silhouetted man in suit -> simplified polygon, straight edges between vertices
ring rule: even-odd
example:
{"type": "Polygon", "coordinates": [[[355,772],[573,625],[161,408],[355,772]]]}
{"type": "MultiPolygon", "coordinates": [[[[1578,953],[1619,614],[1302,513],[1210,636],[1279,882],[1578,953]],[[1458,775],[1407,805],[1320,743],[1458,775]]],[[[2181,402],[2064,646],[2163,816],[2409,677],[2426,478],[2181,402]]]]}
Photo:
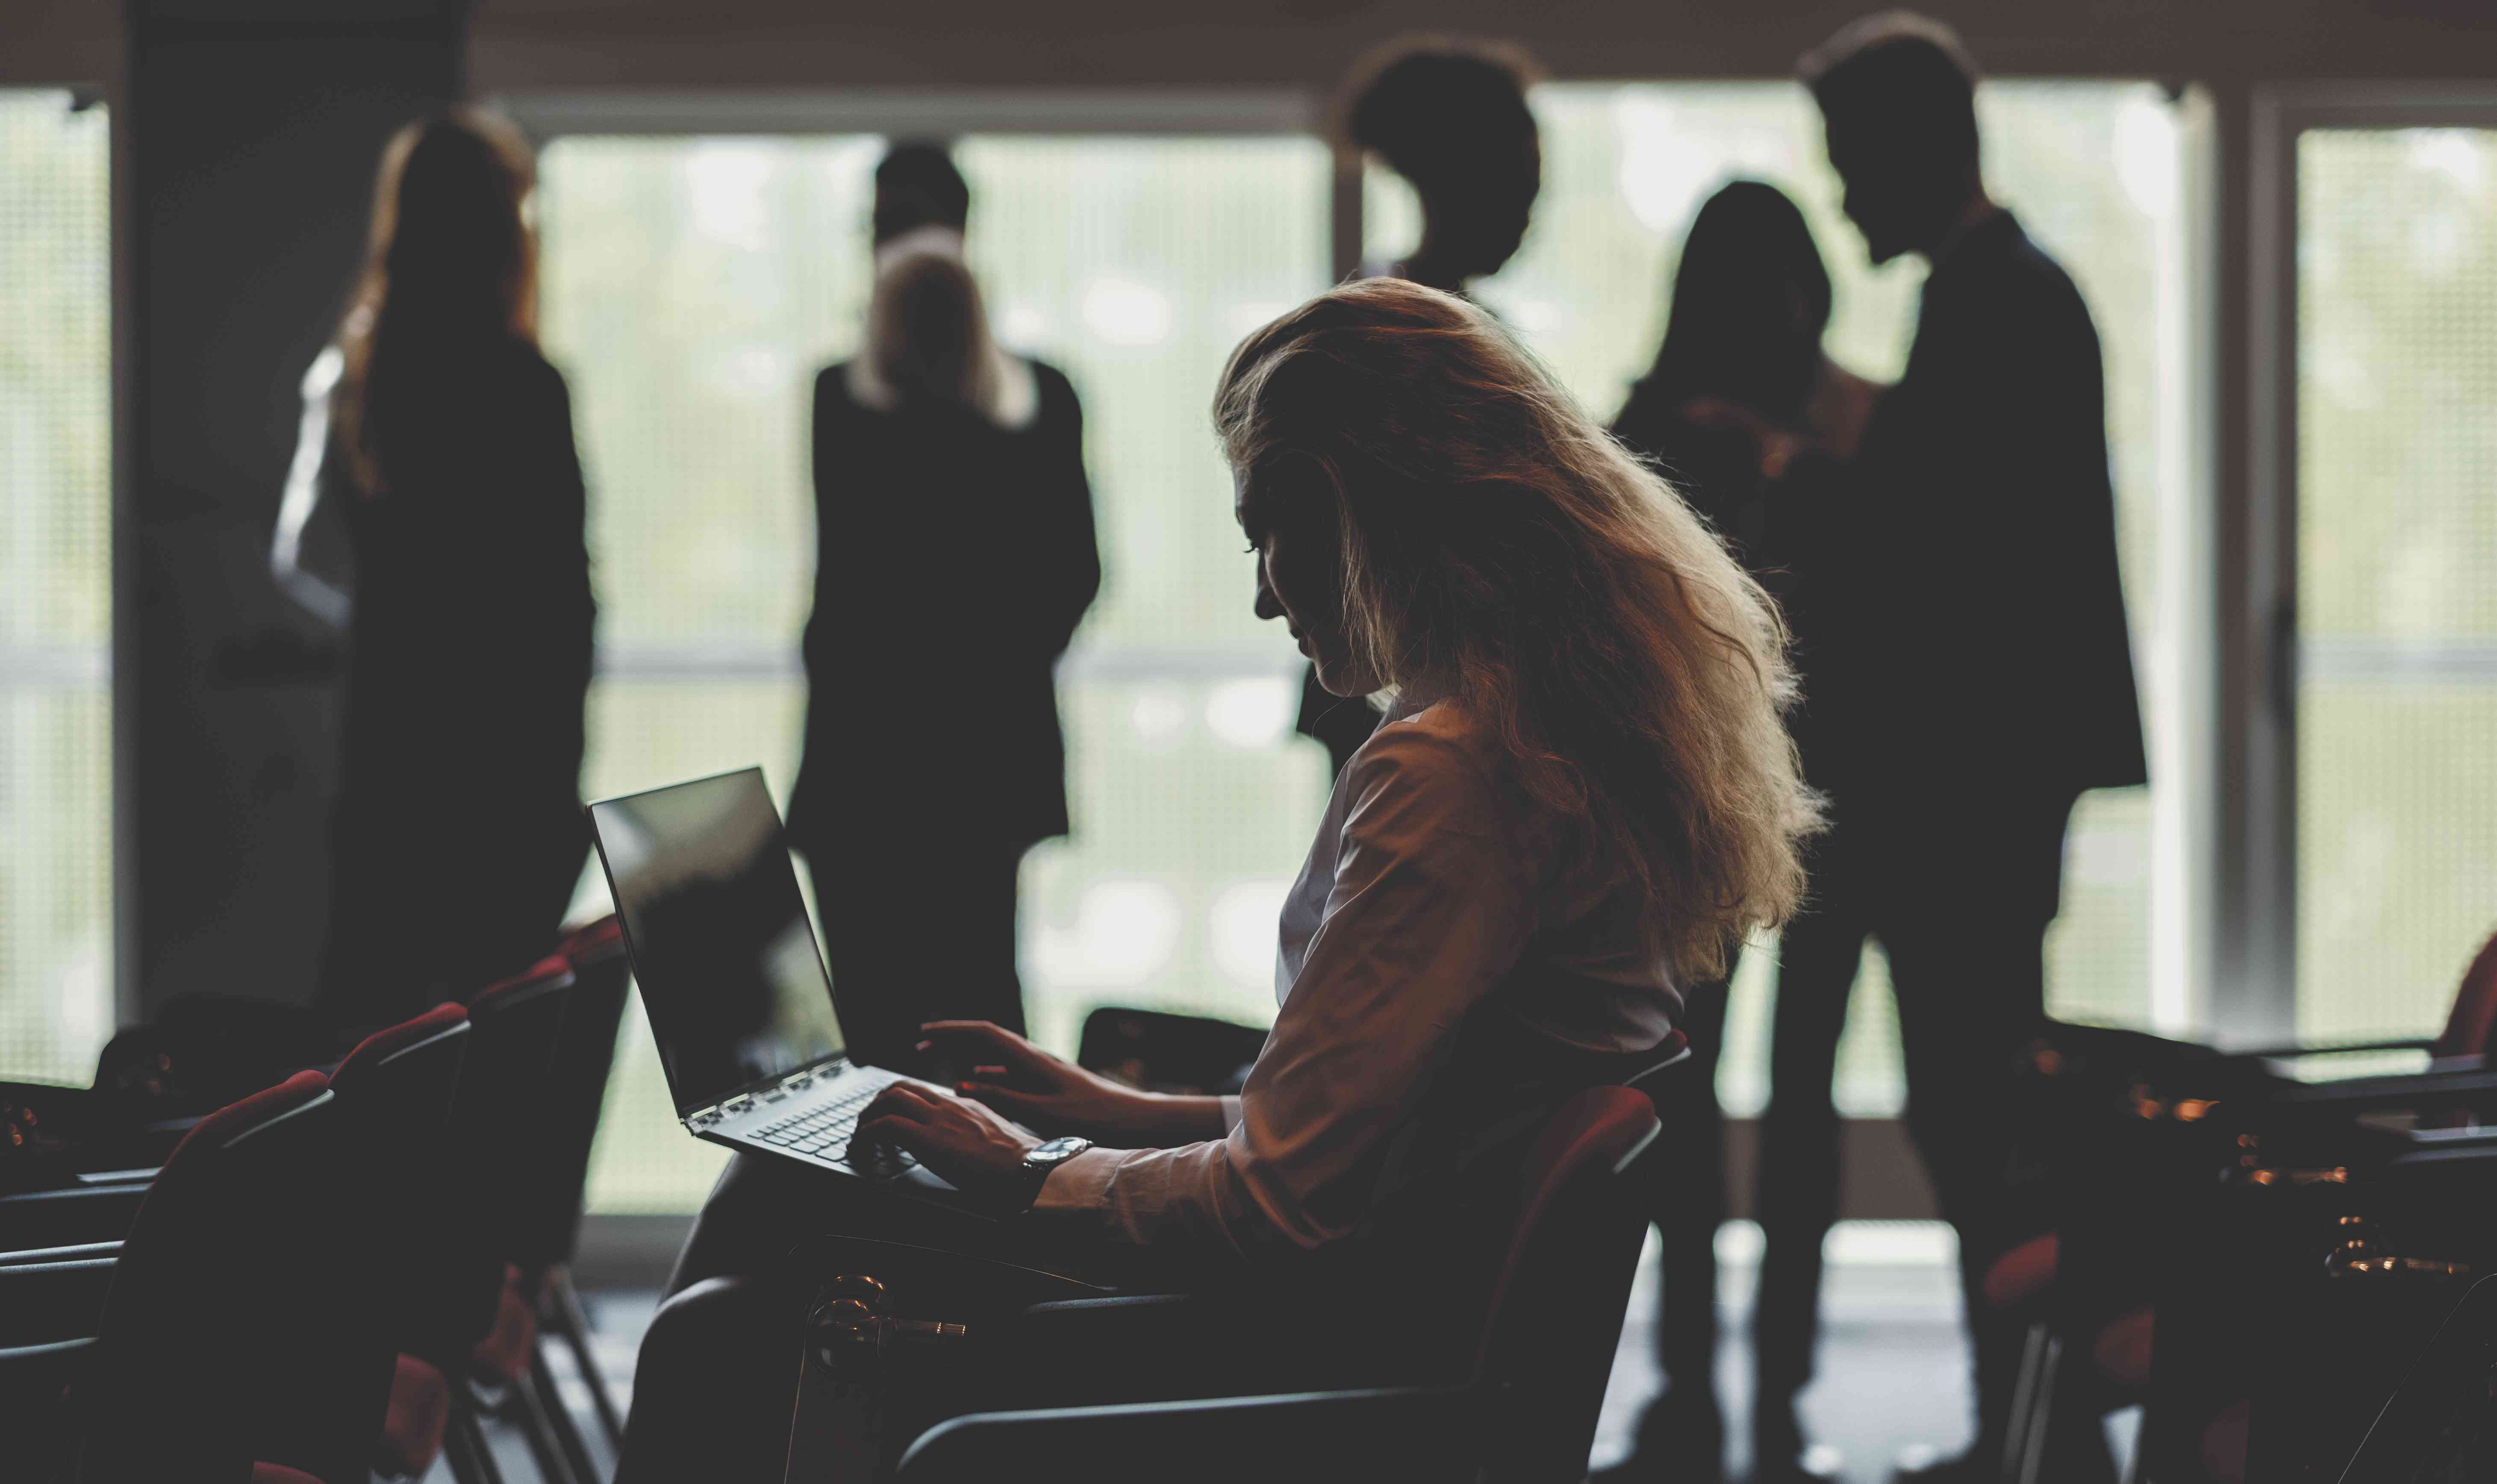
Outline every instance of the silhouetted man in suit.
{"type": "MultiPolygon", "coordinates": [[[[1975,1285],[1996,1254],[2029,1233],[2007,1195],[2004,1077],[2044,1014],[2042,937],[2059,905],[2065,823],[2081,790],[2144,783],[2147,771],[2118,569],[2099,339],[2075,285],[1983,188],[1974,104],[1975,69],[1946,29],[1896,13],[1852,25],[1800,65],[1826,120],[1828,153],[1875,263],[1914,252],[1932,264],[1905,376],[1878,404],[1857,459],[1848,536],[1857,556],[1839,600],[1849,615],[1815,674],[1846,677],[1845,689],[1807,699],[1820,724],[1845,742],[1829,789],[1837,825],[1813,862],[1816,905],[1784,937],[1758,1203],[1768,1241],[1756,1318],[1762,1478],[1808,1476],[1778,1454],[1802,1447],[1791,1400],[1811,1375],[1822,1238],[1836,1212],[1839,1125],[1829,1100],[1835,1048],[1865,936],[1882,940],[1896,992],[1908,1087],[1907,1122],[1960,1243],[1978,1390],[1979,1439],[1967,1457],[1909,1472],[1911,1477],[1984,1477],[1996,1466],[2017,1352],[1986,1318],[1975,1285]]],[[[2049,1467],[2057,1478],[2108,1474],[2103,1449],[2077,1437],[2049,1467]]],[[[1765,446],[1773,460],[1810,451],[1765,446]]]]}

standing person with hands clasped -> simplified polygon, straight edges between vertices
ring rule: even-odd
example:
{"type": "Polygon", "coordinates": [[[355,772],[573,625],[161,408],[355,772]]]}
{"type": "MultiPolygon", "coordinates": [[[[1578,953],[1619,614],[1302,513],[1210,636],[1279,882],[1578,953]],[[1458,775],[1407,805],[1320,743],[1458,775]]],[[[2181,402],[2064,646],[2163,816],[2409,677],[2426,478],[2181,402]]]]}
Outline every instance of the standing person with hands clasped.
{"type": "Polygon", "coordinates": [[[1055,667],[1098,590],[1101,576],[1077,395],[1061,372],[996,345],[978,286],[963,259],[969,190],[942,146],[896,144],[875,172],[875,282],[861,354],[823,371],[815,381],[813,462],[819,546],[814,606],[803,642],[809,692],[803,759],[789,807],[788,836],[813,875],[838,1016],[852,1056],[866,1064],[918,1071],[918,1025],[938,1016],[985,1019],[1019,1030],[1025,1022],[1016,948],[1020,862],[1030,845],[1070,830],[1055,667]]]}
{"type": "MultiPolygon", "coordinates": [[[[857,1138],[898,1145],[1004,1222],[897,1198],[861,1180],[816,1177],[795,1162],[741,1154],[711,1198],[679,1262],[676,1289],[730,1273],[762,1277],[755,1325],[791,1326],[810,1282],[905,1242],[945,1316],[970,1325],[964,1371],[929,1384],[913,1422],[1034,1396],[1202,1395],[1434,1378],[1467,1363],[1513,1215],[1500,1206],[1543,1119],[1586,1088],[1628,1081],[1672,1056],[1682,985],[1721,974],[1728,943],[1786,918],[1803,891],[1798,842],[1817,823],[1780,711],[1793,692],[1774,605],[1669,487],[1594,426],[1483,312],[1445,293],[1382,278],[1335,289],[1248,336],[1221,376],[1215,418],[1236,479],[1235,512],[1256,556],[1255,612],[1288,626],[1331,695],[1393,694],[1394,706],[1343,773],[1279,922],[1278,1022],[1237,1097],[1155,1095],[1107,1083],[988,1023],[929,1026],[930,1048],[972,1071],[956,1087],[900,1084],[866,1109],[857,1138]],[[1012,1362],[1019,1304],[982,1307],[1007,1269],[1085,1273],[1127,1290],[1177,1287],[1247,1294],[1220,1335],[1056,1367],[1012,1362]]],[[[791,1416],[785,1346],[706,1349],[706,1392],[636,1409],[624,1478],[664,1476],[666,1437],[723,1476],[723,1437],[770,1440],[791,1416]]]]}

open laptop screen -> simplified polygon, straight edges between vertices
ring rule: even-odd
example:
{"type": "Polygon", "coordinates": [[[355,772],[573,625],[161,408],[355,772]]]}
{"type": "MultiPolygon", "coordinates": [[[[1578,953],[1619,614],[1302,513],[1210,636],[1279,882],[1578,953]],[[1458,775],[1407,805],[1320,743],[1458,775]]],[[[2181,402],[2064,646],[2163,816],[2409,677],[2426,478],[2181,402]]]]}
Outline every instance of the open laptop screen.
{"type": "Polygon", "coordinates": [[[778,819],[759,767],[590,805],[593,829],[631,955],[640,991],[680,1118],[828,1058],[842,1047],[825,974],[778,819]]]}

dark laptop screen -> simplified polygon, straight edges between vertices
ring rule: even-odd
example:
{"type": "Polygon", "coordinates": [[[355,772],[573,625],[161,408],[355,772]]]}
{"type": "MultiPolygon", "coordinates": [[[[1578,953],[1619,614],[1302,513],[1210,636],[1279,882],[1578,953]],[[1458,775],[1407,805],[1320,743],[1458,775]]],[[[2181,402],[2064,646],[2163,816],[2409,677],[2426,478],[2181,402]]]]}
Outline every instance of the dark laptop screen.
{"type": "Polygon", "coordinates": [[[592,804],[590,815],[648,1015],[680,1117],[834,1054],[841,1045],[823,968],[776,812],[758,768],[592,804]]]}

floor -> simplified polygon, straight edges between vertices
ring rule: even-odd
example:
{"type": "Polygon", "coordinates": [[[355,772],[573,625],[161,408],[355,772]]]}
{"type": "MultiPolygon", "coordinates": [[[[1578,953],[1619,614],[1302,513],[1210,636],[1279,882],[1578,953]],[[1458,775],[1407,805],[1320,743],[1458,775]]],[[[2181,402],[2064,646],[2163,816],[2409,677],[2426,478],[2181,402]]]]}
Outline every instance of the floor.
{"type": "MultiPolygon", "coordinates": [[[[1885,1484],[1891,1466],[1907,1449],[1957,1450],[1968,1437],[1967,1379],[1957,1331],[1959,1301],[1950,1267],[1949,1232],[1934,1223],[1844,1223],[1831,1237],[1820,1377],[1802,1400],[1807,1424],[1851,1484],[1885,1484]]],[[[1662,1383],[1653,1358],[1653,1332],[1661,1281],[1652,1238],[1635,1285],[1592,1460],[1598,1468],[1619,1458],[1628,1447],[1640,1410],[1662,1383]]],[[[1728,1477],[1741,1478],[1750,1386],[1743,1328],[1756,1277],[1757,1228],[1737,1221],[1722,1232],[1720,1303],[1725,1337],[1719,1356],[1719,1386],[1729,1414],[1728,1477]]],[[[629,1403],[633,1353],[657,1303],[648,1290],[609,1290],[585,1295],[595,1328],[598,1360],[620,1403],[629,1403]]],[[[535,1479],[518,1438],[498,1431],[492,1439],[510,1479],[535,1479]]],[[[557,1379],[577,1415],[588,1418],[587,1394],[557,1345],[557,1379]]],[[[437,1466],[426,1484],[449,1484],[448,1470],[437,1466]]],[[[603,1439],[591,1438],[605,1467],[603,1439]]],[[[2119,1457],[2130,1439],[2117,1437],[2119,1457]]]]}

